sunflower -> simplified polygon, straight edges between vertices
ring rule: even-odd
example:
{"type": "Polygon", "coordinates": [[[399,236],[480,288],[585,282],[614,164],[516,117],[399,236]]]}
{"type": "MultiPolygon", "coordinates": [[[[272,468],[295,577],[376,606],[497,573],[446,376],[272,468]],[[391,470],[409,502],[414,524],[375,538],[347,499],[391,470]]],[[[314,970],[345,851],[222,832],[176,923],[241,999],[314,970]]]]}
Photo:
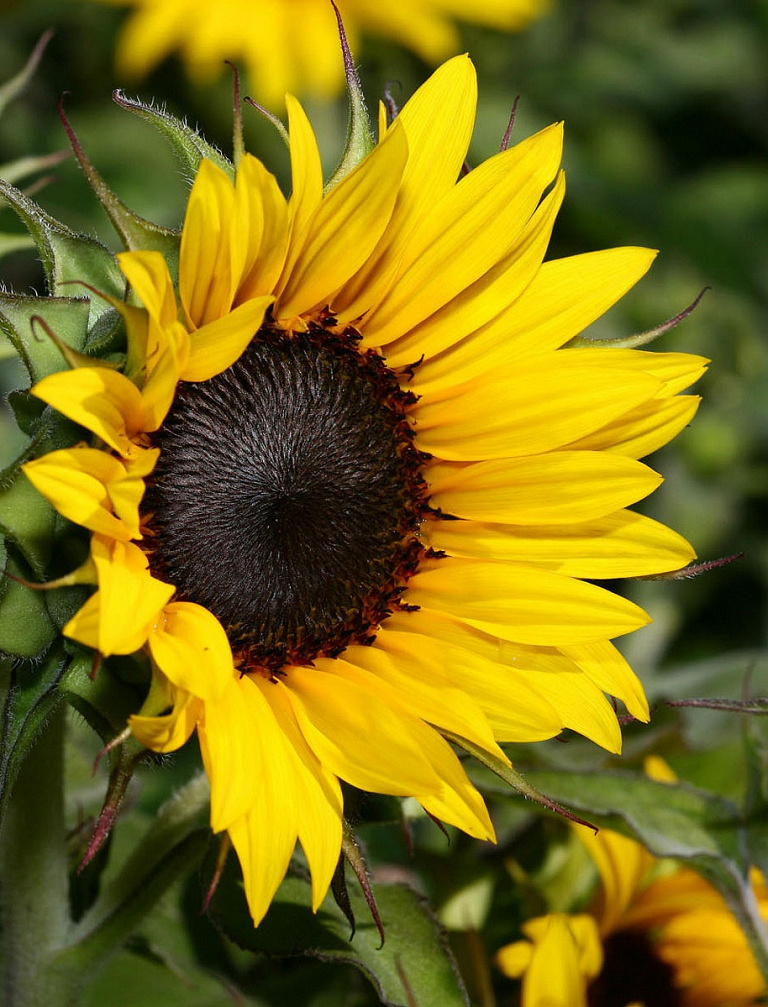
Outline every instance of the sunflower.
{"type": "MultiPolygon", "coordinates": [[[[742,931],[721,895],[699,874],[679,863],[656,860],[640,843],[604,828],[596,834],[580,826],[573,827],[597,868],[602,886],[591,913],[573,914],[555,913],[528,921],[522,929],[526,939],[503,947],[497,954],[497,964],[506,975],[522,978],[522,1007],[602,1007],[607,1004],[630,1007],[752,1007],[762,1001],[768,991],[742,931]]],[[[761,916],[768,923],[768,889],[760,872],[753,868],[750,880],[761,916]]],[[[650,775],[659,780],[675,781],[672,773],[660,759],[652,759],[650,775]]]]}
{"type": "MultiPolygon", "coordinates": [[[[235,60],[248,68],[252,88],[269,107],[282,106],[285,91],[300,91],[324,99],[335,96],[342,88],[344,78],[336,56],[337,26],[329,0],[217,0],[216,4],[198,0],[102,0],[134,8],[118,41],[116,57],[119,71],[134,78],[144,76],[173,51],[179,51],[192,77],[206,82],[222,73],[224,59],[235,60]]],[[[349,0],[339,5],[354,49],[359,33],[387,36],[415,52],[428,63],[436,64],[460,50],[460,37],[453,18],[510,31],[522,30],[548,7],[547,0],[489,0],[458,3],[454,0],[418,0],[407,3],[402,0],[383,6],[371,0],[349,0]]]]}
{"type": "Polygon", "coordinates": [[[668,441],[696,412],[697,398],[676,394],[700,375],[706,362],[692,355],[564,346],[644,275],[655,253],[642,248],[620,248],[542,263],[564,189],[559,124],[501,152],[460,178],[474,120],[477,80],[470,59],[456,56],[433,74],[390,125],[380,122],[380,142],[343,179],[325,192],[315,136],[299,102],[287,96],[293,192],[287,201],[262,163],[245,153],[233,177],[204,160],[192,186],[181,239],[178,292],[160,252],[120,253],[118,262],[140,305],[121,303],[129,343],[123,371],[87,358],[36,383],[33,394],[90,432],[91,440],[26,463],[26,476],[63,515],[93,532],[86,575],[99,586],[62,632],[104,656],[147,652],[154,668],[153,689],[129,728],[144,745],[161,753],[177,749],[196,729],[211,789],[213,831],[227,830],[241,861],[252,918],[262,919],[299,839],[311,869],[314,907],[324,898],[339,855],[343,812],[340,779],[365,791],[415,797],[429,814],[485,840],[495,835],[486,808],[444,736],[463,741],[509,764],[497,742],[542,740],[571,727],[615,753],[622,739],[609,692],[640,720],[649,718],[643,689],[610,640],[649,621],[636,605],[582,578],[612,578],[678,569],[694,556],[688,543],[664,526],[624,508],[657,488],[661,478],[636,459],[668,441]]]}

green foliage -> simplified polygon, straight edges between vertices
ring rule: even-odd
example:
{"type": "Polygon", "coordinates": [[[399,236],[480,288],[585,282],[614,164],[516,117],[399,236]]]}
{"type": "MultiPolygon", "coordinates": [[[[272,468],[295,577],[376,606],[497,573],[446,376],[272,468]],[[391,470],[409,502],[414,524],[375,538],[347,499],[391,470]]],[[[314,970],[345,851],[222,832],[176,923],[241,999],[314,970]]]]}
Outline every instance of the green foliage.
{"type": "Polygon", "coordinates": [[[349,923],[342,911],[328,897],[315,915],[310,912],[310,883],[300,877],[289,877],[283,882],[265,919],[256,930],[253,926],[243,894],[229,877],[217,890],[212,903],[212,915],[226,935],[242,948],[271,956],[286,957],[305,956],[323,961],[350,964],[360,970],[373,984],[381,1003],[394,1007],[407,1007],[411,1003],[463,1007],[468,1001],[451,956],[437,923],[425,900],[405,887],[394,885],[375,885],[375,896],[385,928],[384,943],[359,890],[349,889],[356,924],[354,934],[350,935],[349,923]]]}

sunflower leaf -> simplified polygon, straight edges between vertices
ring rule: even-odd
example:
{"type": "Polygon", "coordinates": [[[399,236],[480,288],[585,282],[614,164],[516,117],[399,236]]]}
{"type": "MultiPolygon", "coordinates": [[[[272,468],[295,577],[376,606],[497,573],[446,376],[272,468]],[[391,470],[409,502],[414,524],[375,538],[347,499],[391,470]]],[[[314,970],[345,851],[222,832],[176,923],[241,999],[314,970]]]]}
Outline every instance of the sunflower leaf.
{"type": "Polygon", "coordinates": [[[466,1007],[468,999],[451,954],[436,919],[422,898],[405,886],[381,884],[376,886],[376,898],[386,932],[386,941],[382,946],[378,928],[369,915],[363,895],[356,889],[350,889],[350,899],[357,921],[355,937],[349,941],[349,922],[329,896],[315,915],[310,910],[310,884],[302,877],[288,877],[278,890],[270,910],[258,928],[254,928],[240,884],[236,881],[234,864],[230,863],[211,903],[211,912],[215,922],[228,937],[245,949],[278,957],[305,956],[323,961],[349,964],[360,970],[373,985],[382,1004],[392,1007],[439,1004],[443,1007],[466,1007]]]}
{"type": "Polygon", "coordinates": [[[644,775],[618,771],[603,771],[598,774],[530,770],[524,776],[530,784],[553,799],[586,814],[594,824],[628,834],[639,840],[656,856],[693,861],[692,866],[708,862],[732,865],[745,877],[748,865],[736,831],[740,823],[740,814],[735,804],[717,795],[684,783],[670,784],[650,779],[644,775]]]}

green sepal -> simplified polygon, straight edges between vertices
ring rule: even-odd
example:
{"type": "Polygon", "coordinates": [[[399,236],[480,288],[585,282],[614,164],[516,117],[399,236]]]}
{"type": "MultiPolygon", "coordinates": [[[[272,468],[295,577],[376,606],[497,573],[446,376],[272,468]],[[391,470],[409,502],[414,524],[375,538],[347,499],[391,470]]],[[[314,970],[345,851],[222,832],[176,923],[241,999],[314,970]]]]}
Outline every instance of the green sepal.
{"type": "MultiPolygon", "coordinates": [[[[123,358],[126,350],[126,336],[125,323],[121,314],[115,308],[111,308],[100,315],[88,332],[83,351],[88,355],[95,356],[106,360],[113,359],[117,353],[123,358]]],[[[122,359],[116,357],[116,362],[122,364],[122,359]]]]}
{"type": "Polygon", "coordinates": [[[444,730],[441,732],[447,739],[476,759],[485,766],[517,792],[520,796],[556,813],[569,820],[591,827],[591,823],[578,817],[568,808],[561,805],[550,797],[538,790],[512,766],[503,761],[497,756],[489,752],[472,742],[444,730]]]}
{"type": "Polygon", "coordinates": [[[11,578],[16,577],[27,580],[34,576],[29,568],[6,543],[4,547],[5,554],[4,574],[0,586],[0,653],[27,659],[36,659],[46,652],[58,635],[58,630],[51,620],[42,592],[33,590],[11,578]]]}
{"type": "Polygon", "coordinates": [[[368,112],[361,83],[349,48],[340,13],[334,4],[339,30],[349,102],[349,114],[345,147],[338,165],[325,187],[325,192],[329,191],[357,166],[373,149],[375,145],[368,112]]]}
{"type": "Polygon", "coordinates": [[[211,145],[195,130],[163,109],[149,105],[127,97],[120,90],[113,92],[113,98],[118,105],[151,123],[169,140],[188,177],[194,178],[203,159],[210,160],[233,180],[234,176],[234,166],[221,152],[211,145]]]}
{"type": "Polygon", "coordinates": [[[663,332],[654,329],[624,337],[594,338],[579,335],[574,337],[565,344],[564,348],[592,348],[635,349],[649,344],[656,340],[663,332]]]}
{"type": "MultiPolygon", "coordinates": [[[[255,929],[246,903],[234,858],[230,857],[211,902],[211,917],[226,936],[244,949],[277,957],[305,956],[323,961],[349,964],[360,970],[373,985],[381,1003],[390,1007],[406,1007],[410,1004],[438,1004],[442,1007],[466,1007],[468,1000],[454,961],[437,921],[424,899],[403,885],[376,884],[376,898],[386,932],[386,941],[382,944],[379,932],[369,913],[363,896],[356,887],[349,890],[351,908],[358,922],[353,940],[349,939],[350,927],[347,918],[329,896],[314,915],[311,910],[310,882],[302,877],[290,876],[282,883],[264,920],[255,929]]],[[[205,860],[210,874],[215,855],[205,860]]]]}
{"type": "Polygon", "coordinates": [[[55,525],[55,511],[47,501],[33,486],[15,464],[0,475],[0,533],[20,551],[29,565],[35,578],[42,579],[45,575],[51,555],[53,533],[55,525]]]}
{"type": "MultiPolygon", "coordinates": [[[[83,717],[104,742],[108,743],[125,728],[128,717],[140,708],[144,691],[129,684],[112,670],[110,659],[104,660],[93,676],[93,656],[78,647],[77,652],[62,677],[59,688],[63,696],[83,717]]],[[[134,738],[120,746],[132,757],[144,754],[145,750],[134,738]]]]}
{"type": "MultiPolygon", "coordinates": [[[[125,280],[112,253],[98,241],[86,235],[78,234],[54,219],[22,192],[0,178],[0,193],[11,205],[35,240],[45,273],[50,293],[55,297],[72,293],[69,284],[76,281],[89,283],[92,287],[116,298],[122,298],[125,288],[125,280]]],[[[109,307],[109,303],[93,293],[90,305],[93,320],[109,307]]]]}
{"type": "Polygon", "coordinates": [[[0,292],[0,328],[8,337],[29,372],[31,382],[35,383],[47,375],[66,369],[66,364],[59,349],[38,325],[33,329],[31,319],[35,316],[41,317],[59,337],[72,349],[79,352],[84,349],[88,332],[88,322],[90,310],[90,299],[83,297],[41,297],[0,292]]]}
{"type": "Polygon", "coordinates": [[[62,699],[56,687],[69,660],[62,647],[53,647],[42,661],[13,661],[8,658],[0,658],[0,667],[2,706],[0,725],[0,821],[20,767],[35,744],[44,725],[62,699]]]}
{"type": "Polygon", "coordinates": [[[158,251],[163,255],[173,276],[177,274],[180,239],[180,233],[147,220],[134,212],[112,191],[88,158],[68,120],[60,108],[60,113],[72,147],[73,152],[80,165],[93,192],[101,204],[118,234],[126,250],[158,251]]]}
{"type": "Polygon", "coordinates": [[[38,427],[45,409],[45,404],[27,391],[23,390],[12,390],[7,397],[7,402],[13,413],[17,424],[20,430],[29,436],[33,435],[34,430],[38,427]]]}

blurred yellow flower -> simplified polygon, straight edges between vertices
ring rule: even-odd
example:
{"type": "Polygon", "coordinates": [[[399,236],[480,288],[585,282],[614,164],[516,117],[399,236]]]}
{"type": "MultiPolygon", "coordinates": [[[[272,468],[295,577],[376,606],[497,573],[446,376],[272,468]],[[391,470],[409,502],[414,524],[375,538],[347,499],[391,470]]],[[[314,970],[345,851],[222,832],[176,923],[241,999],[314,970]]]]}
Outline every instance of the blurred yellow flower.
{"type": "MultiPolygon", "coordinates": [[[[172,52],[179,52],[191,75],[202,82],[221,74],[225,58],[246,66],[251,87],[263,103],[271,107],[281,107],[286,91],[329,99],[341,90],[344,79],[338,55],[338,28],[330,0],[102,0],[111,3],[130,5],[133,9],[117,44],[118,71],[135,78],[143,76],[172,52]]],[[[358,34],[367,33],[390,37],[413,51],[433,65],[460,50],[460,37],[454,19],[484,24],[506,31],[522,29],[548,6],[548,0],[393,0],[385,5],[374,0],[344,0],[338,4],[354,51],[358,34]]]]}
{"type": "MultiPolygon", "coordinates": [[[[754,1007],[766,994],[766,987],[742,931],[721,895],[695,871],[670,861],[658,861],[640,843],[604,828],[597,834],[581,826],[574,826],[574,832],[585,846],[598,870],[602,886],[590,915],[551,914],[528,921],[522,928],[526,940],[514,942],[498,951],[496,962],[505,975],[522,979],[522,1007],[754,1007]],[[562,981],[566,962],[569,968],[568,986],[562,981]]],[[[768,889],[761,874],[753,869],[751,880],[761,915],[768,924],[768,889]]],[[[655,760],[652,774],[657,780],[671,777],[661,760],[655,760]]]]}

